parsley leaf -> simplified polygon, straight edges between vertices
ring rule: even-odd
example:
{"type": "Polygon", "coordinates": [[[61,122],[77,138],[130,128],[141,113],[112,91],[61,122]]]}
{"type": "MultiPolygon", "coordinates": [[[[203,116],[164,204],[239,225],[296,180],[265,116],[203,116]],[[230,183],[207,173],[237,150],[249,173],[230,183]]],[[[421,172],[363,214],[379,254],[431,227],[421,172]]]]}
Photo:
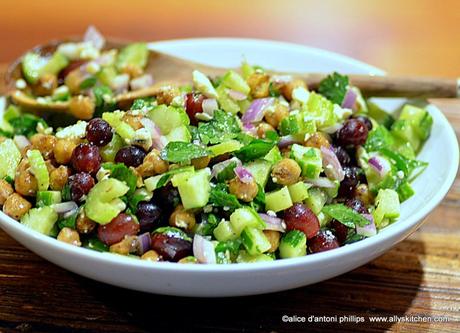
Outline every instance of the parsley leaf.
{"type": "Polygon", "coordinates": [[[212,214],[203,214],[205,213],[201,214],[201,221],[197,226],[195,233],[206,236],[212,236],[214,230],[217,226],[219,224],[219,220],[217,219],[216,215],[212,214]]]}
{"type": "Polygon", "coordinates": [[[128,196],[132,195],[136,188],[137,181],[137,177],[132,170],[122,163],[116,163],[109,162],[101,164],[104,169],[110,170],[110,177],[115,178],[121,181],[124,181],[129,188],[127,195],[128,196]]]}
{"type": "Polygon", "coordinates": [[[334,74],[329,75],[324,79],[320,82],[318,90],[320,94],[324,96],[332,102],[340,105],[343,101],[349,85],[349,80],[348,76],[342,75],[336,72],[332,73],[334,74]]]}
{"type": "Polygon", "coordinates": [[[175,163],[189,162],[190,160],[210,155],[211,153],[208,149],[199,145],[191,143],[176,141],[178,142],[169,142],[163,150],[161,151],[160,156],[163,160],[175,163]]]}
{"type": "Polygon", "coordinates": [[[25,114],[18,117],[15,117],[9,120],[9,123],[13,126],[15,135],[24,135],[29,137],[37,133],[37,126],[39,123],[43,125],[44,128],[47,128],[48,126],[44,120],[33,115],[29,114],[25,114]]]}
{"type": "Polygon", "coordinates": [[[111,112],[115,110],[116,106],[115,98],[111,89],[107,86],[101,85],[102,86],[97,86],[93,88],[93,92],[95,100],[95,116],[99,116],[106,112],[111,112]]]}
{"type": "Polygon", "coordinates": [[[331,204],[323,207],[322,211],[326,214],[333,218],[337,220],[348,227],[353,228],[357,225],[363,227],[371,222],[363,216],[352,209],[348,207],[343,204],[331,204]]]}
{"type": "Polygon", "coordinates": [[[80,90],[83,90],[91,88],[97,83],[97,81],[96,77],[92,76],[90,76],[82,81],[79,86],[80,90]]]}
{"type": "Polygon", "coordinates": [[[147,98],[143,98],[135,99],[131,107],[131,110],[141,110],[145,109],[149,110],[153,109],[156,105],[155,100],[151,97],[145,97],[147,98]]]}
{"type": "Polygon", "coordinates": [[[275,146],[276,142],[274,141],[264,140],[260,139],[256,139],[240,149],[235,154],[238,158],[244,162],[254,160],[264,156],[275,146]]]}
{"type": "Polygon", "coordinates": [[[234,210],[238,208],[242,207],[238,200],[236,196],[228,193],[228,187],[224,184],[220,183],[211,189],[209,201],[212,204],[217,207],[227,207],[231,209],[229,210],[234,210]]]}
{"type": "Polygon", "coordinates": [[[214,111],[214,116],[212,120],[206,123],[200,123],[198,128],[198,132],[201,140],[204,144],[215,144],[235,138],[241,132],[241,128],[237,117],[229,113],[219,110],[214,111]]]}

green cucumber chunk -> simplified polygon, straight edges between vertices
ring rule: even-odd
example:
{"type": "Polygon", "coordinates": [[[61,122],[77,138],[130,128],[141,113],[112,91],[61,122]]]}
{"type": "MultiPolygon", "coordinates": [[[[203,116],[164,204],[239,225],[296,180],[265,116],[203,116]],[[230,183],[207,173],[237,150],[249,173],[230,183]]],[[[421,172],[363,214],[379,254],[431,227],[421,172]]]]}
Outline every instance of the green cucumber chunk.
{"type": "Polygon", "coordinates": [[[28,211],[21,219],[21,223],[26,226],[34,230],[46,235],[51,235],[53,228],[55,224],[58,219],[58,215],[53,208],[49,206],[44,206],[46,207],[33,208],[28,211]]]}
{"type": "Polygon", "coordinates": [[[296,230],[292,230],[285,234],[280,241],[279,247],[279,251],[280,257],[284,259],[287,258],[291,258],[298,257],[306,255],[306,244],[307,240],[305,235],[303,232],[296,230]]]}
{"type": "Polygon", "coordinates": [[[118,134],[114,134],[112,138],[111,142],[104,146],[99,149],[100,153],[101,156],[104,162],[114,162],[116,154],[125,144],[123,140],[118,134]]]}
{"type": "Polygon", "coordinates": [[[46,74],[49,74],[56,75],[63,69],[68,66],[69,62],[69,60],[62,53],[58,52],[54,52],[52,56],[45,64],[41,69],[39,73],[40,77],[46,74]]]}
{"type": "Polygon", "coordinates": [[[204,95],[210,98],[217,98],[218,94],[208,77],[199,71],[198,70],[194,70],[192,74],[192,77],[193,83],[196,89],[204,95]]]}
{"type": "Polygon", "coordinates": [[[263,158],[265,160],[271,163],[272,165],[282,160],[282,156],[278,146],[274,146],[263,158]]]}
{"type": "Polygon", "coordinates": [[[241,233],[246,227],[250,227],[257,228],[263,230],[266,226],[265,222],[261,218],[256,211],[248,207],[244,207],[246,208],[241,208],[237,209],[231,214],[230,218],[230,222],[232,229],[238,237],[241,233]]]}
{"type": "Polygon", "coordinates": [[[149,52],[148,47],[146,43],[134,43],[128,45],[121,50],[117,58],[116,63],[116,67],[118,71],[122,71],[128,68],[136,68],[141,71],[144,69],[147,64],[149,52]]]}
{"type": "Polygon", "coordinates": [[[167,142],[179,142],[177,141],[184,142],[191,142],[192,137],[187,125],[182,125],[180,126],[175,128],[170,131],[166,136],[167,142]]]}
{"type": "Polygon", "coordinates": [[[27,153],[28,160],[29,158],[30,169],[37,181],[39,191],[46,191],[49,186],[49,173],[44,160],[39,150],[29,150],[27,153]]]}
{"type": "Polygon", "coordinates": [[[309,196],[305,199],[305,203],[309,209],[310,208],[317,216],[319,214],[323,207],[326,203],[328,198],[327,194],[322,190],[318,188],[311,188],[308,191],[309,196]]]}
{"type": "Polygon", "coordinates": [[[254,256],[255,255],[259,255],[267,251],[271,248],[271,244],[268,240],[263,231],[257,228],[251,227],[247,227],[242,230],[241,235],[241,240],[243,245],[246,249],[249,254],[254,256]]]}
{"type": "Polygon", "coordinates": [[[116,111],[112,112],[106,112],[102,114],[102,118],[111,126],[120,137],[128,141],[133,139],[135,135],[135,130],[128,124],[122,120],[123,116],[124,116],[124,112],[120,111],[116,111]]]}
{"type": "Polygon", "coordinates": [[[218,102],[221,108],[222,109],[226,112],[228,112],[232,114],[236,114],[240,111],[240,107],[238,103],[231,98],[228,94],[228,90],[225,86],[221,85],[219,85],[216,90],[218,96],[217,97],[218,102]]]}
{"type": "Polygon", "coordinates": [[[381,225],[382,220],[385,218],[392,219],[396,218],[400,216],[400,204],[399,197],[397,192],[391,189],[380,189],[375,200],[376,204],[376,208],[373,214],[374,220],[377,227],[381,225]]]}
{"type": "Polygon", "coordinates": [[[60,203],[62,199],[61,196],[61,192],[59,191],[38,191],[36,197],[36,206],[39,207],[50,206],[54,204],[60,203]]]}
{"type": "Polygon", "coordinates": [[[222,220],[217,226],[214,230],[213,233],[214,237],[219,241],[224,242],[224,241],[233,240],[238,238],[238,236],[233,229],[232,226],[229,221],[222,220]]]}
{"type": "Polygon", "coordinates": [[[172,129],[182,126],[186,126],[190,124],[190,120],[186,113],[184,109],[180,107],[167,106],[162,104],[149,111],[147,115],[160,129],[161,132],[164,136],[170,133],[172,129]]]}
{"type": "Polygon", "coordinates": [[[298,182],[292,185],[289,185],[288,188],[292,202],[295,203],[300,203],[302,202],[309,197],[309,191],[308,191],[312,184],[308,184],[301,181],[298,182]]]}
{"type": "Polygon", "coordinates": [[[207,203],[209,199],[211,189],[210,182],[211,172],[209,168],[205,168],[192,173],[182,173],[173,177],[172,181],[173,185],[177,187],[181,198],[182,203],[185,209],[197,208],[204,207],[207,203]]]}
{"type": "Polygon", "coordinates": [[[292,206],[293,204],[289,191],[288,187],[286,186],[285,186],[279,190],[271,192],[266,194],[265,201],[265,205],[266,210],[270,210],[276,212],[278,212],[286,209],[292,206]]]}
{"type": "Polygon", "coordinates": [[[228,88],[242,93],[246,95],[250,94],[250,88],[248,84],[246,82],[239,74],[232,70],[230,70],[222,77],[221,84],[222,84],[228,88]]]}
{"type": "Polygon", "coordinates": [[[320,149],[309,147],[305,147],[298,144],[294,144],[291,149],[291,156],[300,166],[302,170],[302,176],[311,179],[316,179],[323,170],[322,165],[322,157],[320,149]]]}
{"type": "Polygon", "coordinates": [[[33,84],[37,83],[38,79],[40,78],[40,74],[41,70],[45,64],[46,60],[38,54],[34,53],[27,53],[22,60],[22,69],[23,75],[25,79],[28,83],[33,84]]]}
{"type": "Polygon", "coordinates": [[[267,254],[263,254],[255,255],[256,256],[251,255],[245,251],[240,251],[237,257],[236,262],[239,263],[249,263],[262,262],[273,261],[276,259],[272,256],[267,254]]]}
{"type": "Polygon", "coordinates": [[[7,139],[0,143],[0,179],[8,178],[14,180],[17,167],[21,160],[21,154],[19,150],[12,139],[7,139]]]}
{"type": "Polygon", "coordinates": [[[272,163],[268,162],[269,161],[259,159],[249,163],[244,167],[253,175],[255,182],[260,185],[264,189],[266,185],[269,177],[272,165],[272,163]]]}

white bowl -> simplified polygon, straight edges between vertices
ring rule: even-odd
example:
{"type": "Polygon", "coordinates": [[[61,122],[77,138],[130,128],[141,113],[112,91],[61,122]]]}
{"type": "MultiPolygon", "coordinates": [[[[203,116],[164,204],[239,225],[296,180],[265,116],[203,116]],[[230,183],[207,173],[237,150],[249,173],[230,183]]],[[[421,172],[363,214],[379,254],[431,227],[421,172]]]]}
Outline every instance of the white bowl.
{"type": "MultiPolygon", "coordinates": [[[[417,195],[402,204],[401,218],[375,236],[334,250],[298,258],[251,264],[213,265],[185,265],[170,263],[152,263],[107,253],[100,253],[72,246],[41,234],[25,227],[0,212],[0,227],[26,247],[55,264],[81,275],[103,282],[127,288],[153,293],[173,295],[203,297],[234,296],[267,293],[294,288],[318,282],[342,274],[370,261],[407,237],[419,227],[425,218],[439,203],[447,193],[457,174],[459,154],[456,137],[446,118],[437,108],[430,106],[429,110],[434,120],[432,134],[418,157],[430,163],[424,173],[413,183],[417,195]]],[[[196,61],[220,66],[237,67],[244,57],[251,63],[274,69],[286,71],[319,72],[337,71],[346,73],[383,74],[380,70],[352,59],[325,51],[297,45],[269,41],[236,39],[192,39],[153,43],[152,48],[196,61]]]]}

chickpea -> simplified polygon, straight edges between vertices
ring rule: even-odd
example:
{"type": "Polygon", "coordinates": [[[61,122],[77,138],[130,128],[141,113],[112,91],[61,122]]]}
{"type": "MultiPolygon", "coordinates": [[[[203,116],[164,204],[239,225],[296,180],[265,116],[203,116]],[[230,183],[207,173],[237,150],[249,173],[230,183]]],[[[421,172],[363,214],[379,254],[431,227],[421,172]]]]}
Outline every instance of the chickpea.
{"type": "Polygon", "coordinates": [[[265,138],[268,131],[275,131],[274,127],[271,125],[265,122],[261,122],[257,127],[257,134],[258,138],[265,138]]]}
{"type": "Polygon", "coordinates": [[[161,104],[170,105],[172,101],[175,97],[180,95],[180,90],[176,87],[171,86],[167,85],[169,86],[164,86],[160,88],[158,93],[157,94],[156,99],[158,104],[161,104]]]}
{"type": "Polygon", "coordinates": [[[291,185],[296,183],[299,179],[301,173],[301,169],[297,162],[289,158],[285,158],[275,164],[272,170],[271,174],[274,182],[283,185],[291,185]]]}
{"type": "Polygon", "coordinates": [[[135,242],[137,237],[135,236],[126,236],[123,240],[115,244],[111,245],[109,250],[111,252],[123,255],[127,255],[135,251],[135,242]]]}
{"type": "Polygon", "coordinates": [[[194,159],[191,160],[191,164],[196,168],[194,169],[202,169],[207,167],[211,159],[211,157],[209,156],[206,156],[202,157],[194,159]]]}
{"type": "Polygon", "coordinates": [[[88,218],[84,212],[84,210],[80,210],[82,211],[78,214],[76,221],[76,230],[81,234],[88,234],[92,232],[96,227],[97,223],[88,218]]]}
{"type": "Polygon", "coordinates": [[[17,220],[20,220],[22,216],[26,214],[32,207],[32,204],[20,195],[17,193],[13,193],[8,197],[4,203],[3,208],[3,212],[7,215],[17,220]]]}
{"type": "Polygon", "coordinates": [[[265,121],[275,128],[277,128],[283,119],[289,116],[289,107],[283,104],[279,103],[277,103],[274,108],[275,109],[268,109],[265,113],[265,121]]]}
{"type": "Polygon", "coordinates": [[[93,115],[95,110],[95,106],[94,101],[89,97],[80,95],[71,98],[69,105],[69,111],[75,118],[80,119],[86,120],[91,119],[93,115]]]}
{"type": "Polygon", "coordinates": [[[264,230],[263,232],[266,237],[270,243],[271,244],[271,248],[267,251],[270,253],[272,253],[274,252],[278,249],[279,245],[280,237],[280,232],[272,230],[264,230]]]}
{"type": "Polygon", "coordinates": [[[57,88],[58,84],[57,76],[52,74],[44,74],[44,75],[40,77],[39,81],[37,83],[33,88],[33,91],[35,95],[40,96],[47,96],[51,95],[56,88],[57,88]]]}
{"type": "Polygon", "coordinates": [[[248,77],[247,82],[251,89],[251,94],[253,98],[263,98],[269,96],[269,92],[270,76],[267,74],[263,73],[255,72],[248,77]]]}
{"type": "Polygon", "coordinates": [[[195,217],[193,213],[184,209],[183,205],[179,204],[171,215],[169,219],[169,223],[171,226],[179,228],[184,229],[187,231],[192,231],[196,223],[196,221],[195,217]]]}
{"type": "Polygon", "coordinates": [[[302,87],[306,89],[307,89],[307,85],[306,84],[303,80],[299,79],[295,79],[291,81],[282,86],[281,85],[280,91],[285,98],[289,101],[293,100],[292,99],[292,93],[295,88],[302,87]]]}
{"type": "Polygon", "coordinates": [[[152,250],[148,250],[150,251],[145,252],[141,257],[142,260],[146,260],[156,262],[161,261],[161,259],[159,255],[156,251],[152,250]]]}
{"type": "Polygon", "coordinates": [[[238,177],[234,177],[229,183],[229,191],[230,193],[235,195],[238,199],[248,202],[252,201],[256,196],[258,192],[258,187],[255,181],[253,179],[252,181],[247,183],[240,181],[238,177]]]}
{"type": "Polygon", "coordinates": [[[32,145],[33,149],[38,149],[41,153],[43,155],[44,159],[48,159],[52,158],[55,145],[57,140],[55,136],[46,134],[37,133],[30,138],[30,141],[32,145]]]}
{"type": "Polygon", "coordinates": [[[140,176],[145,177],[153,176],[168,171],[169,166],[168,162],[161,159],[159,150],[153,149],[145,157],[142,164],[136,168],[136,170],[140,176]]]}
{"type": "Polygon", "coordinates": [[[54,157],[56,161],[60,164],[67,164],[69,163],[71,159],[72,153],[77,144],[76,140],[66,139],[58,139],[54,148],[54,157]]]}
{"type": "Polygon", "coordinates": [[[124,114],[122,118],[122,121],[127,123],[128,124],[135,130],[137,130],[144,127],[141,122],[141,116],[139,115],[135,115],[129,112],[128,112],[124,114]]]}
{"type": "Polygon", "coordinates": [[[371,192],[370,192],[367,184],[359,184],[354,191],[354,195],[355,197],[363,202],[363,204],[367,205],[371,204],[374,200],[374,198],[371,192]]]}
{"type": "Polygon", "coordinates": [[[73,95],[79,94],[81,90],[80,87],[81,83],[85,80],[85,78],[82,71],[78,68],[69,73],[66,77],[65,80],[65,84],[69,89],[70,93],[73,95]]]}
{"type": "Polygon", "coordinates": [[[14,191],[12,187],[8,182],[3,179],[0,179],[0,205],[3,205],[8,197],[14,193],[14,191]]]}
{"type": "Polygon", "coordinates": [[[26,196],[34,196],[38,188],[37,181],[34,175],[29,171],[30,167],[29,162],[27,158],[24,158],[19,164],[17,168],[15,178],[15,182],[14,186],[16,191],[20,194],[26,196]]]}
{"type": "Polygon", "coordinates": [[[317,132],[312,135],[305,141],[304,145],[308,147],[312,147],[320,149],[321,147],[330,148],[331,144],[330,145],[329,139],[327,135],[322,133],[323,132],[317,132]]]}
{"type": "Polygon", "coordinates": [[[197,259],[196,258],[192,256],[188,256],[183,258],[178,261],[179,264],[197,264],[199,263],[197,259]]]}
{"type": "Polygon", "coordinates": [[[62,165],[50,172],[50,188],[53,190],[58,191],[62,190],[67,182],[70,172],[69,168],[63,165],[62,165]]]}
{"type": "Polygon", "coordinates": [[[69,244],[77,246],[81,246],[80,236],[76,230],[66,227],[64,227],[59,233],[57,237],[58,240],[69,244]]]}

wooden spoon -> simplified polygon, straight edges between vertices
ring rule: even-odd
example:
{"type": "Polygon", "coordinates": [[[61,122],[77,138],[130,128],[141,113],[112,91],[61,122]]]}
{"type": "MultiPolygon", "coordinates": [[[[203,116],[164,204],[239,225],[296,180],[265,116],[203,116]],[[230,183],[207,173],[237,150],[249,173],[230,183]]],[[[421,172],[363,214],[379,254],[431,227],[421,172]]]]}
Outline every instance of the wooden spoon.
{"type": "MultiPolygon", "coordinates": [[[[359,88],[365,97],[395,97],[452,98],[459,97],[459,85],[456,79],[402,77],[358,75],[349,75],[351,84],[359,88]]],[[[180,85],[190,83],[193,70],[198,70],[210,76],[218,76],[226,72],[229,68],[220,68],[197,63],[159,52],[150,50],[148,63],[144,73],[151,73],[157,83],[151,87],[129,92],[116,96],[116,100],[119,105],[129,105],[135,99],[150,96],[156,96],[166,84],[180,85]]],[[[55,102],[43,104],[14,87],[17,79],[22,78],[21,65],[22,56],[12,64],[6,74],[6,81],[12,100],[29,111],[38,113],[45,112],[70,113],[69,102],[55,102]]],[[[317,90],[320,81],[328,74],[316,73],[284,73],[269,71],[270,74],[279,75],[288,75],[305,80],[310,90],[317,90]]],[[[44,55],[53,53],[59,44],[68,41],[55,41],[50,43],[36,47],[30,51],[44,55]]],[[[119,49],[130,43],[116,40],[108,40],[106,44],[106,49],[119,49]]]]}

